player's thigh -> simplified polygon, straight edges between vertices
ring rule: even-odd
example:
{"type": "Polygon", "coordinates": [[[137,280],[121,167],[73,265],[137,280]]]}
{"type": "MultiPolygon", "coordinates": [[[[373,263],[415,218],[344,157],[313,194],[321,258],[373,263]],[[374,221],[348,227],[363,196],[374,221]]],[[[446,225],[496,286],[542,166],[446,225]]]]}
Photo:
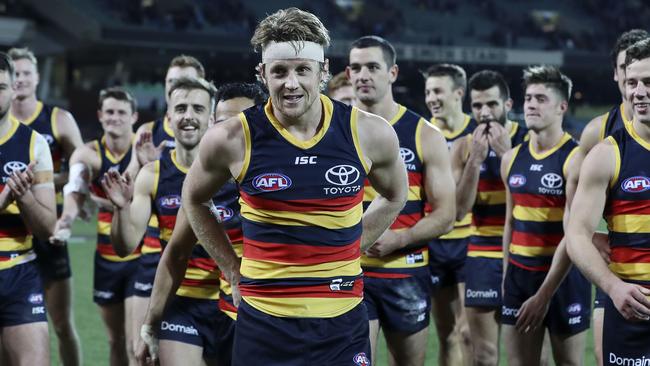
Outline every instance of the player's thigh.
{"type": "Polygon", "coordinates": [[[503,340],[505,344],[505,349],[507,353],[508,365],[513,366],[532,366],[540,364],[542,348],[544,341],[545,327],[538,327],[536,330],[523,333],[517,330],[514,325],[504,324],[502,327],[503,340]]]}
{"type": "Polygon", "coordinates": [[[604,315],[604,308],[600,307],[593,309],[593,329],[594,351],[595,355],[598,366],[600,366],[603,364],[602,357],[603,327],[604,315]]]}
{"type": "Polygon", "coordinates": [[[371,350],[371,354],[373,362],[376,359],[377,347],[378,340],[380,328],[380,324],[378,319],[372,319],[374,320],[369,320],[369,335],[371,350]]]}
{"type": "Polygon", "coordinates": [[[431,313],[434,319],[439,338],[445,338],[454,331],[457,321],[461,316],[462,308],[461,299],[459,296],[459,292],[457,284],[440,288],[432,295],[432,309],[431,313]]]}
{"type": "Polygon", "coordinates": [[[584,362],[584,358],[587,332],[585,331],[571,335],[566,335],[550,334],[553,357],[557,366],[567,366],[582,365],[584,362]]]}
{"type": "Polygon", "coordinates": [[[170,365],[168,366],[181,365],[199,365],[203,364],[203,348],[192,344],[168,340],[160,340],[159,347],[160,345],[159,351],[160,365],[163,366],[170,365]]]}
{"type": "Polygon", "coordinates": [[[116,303],[106,304],[98,306],[100,310],[100,314],[102,319],[109,334],[109,340],[113,341],[125,337],[125,302],[118,302],[116,303]]]}
{"type": "Polygon", "coordinates": [[[389,350],[392,356],[391,359],[392,360],[391,365],[408,366],[419,366],[424,365],[427,343],[429,330],[428,327],[415,333],[409,334],[405,334],[401,332],[395,332],[384,329],[384,333],[386,338],[389,350]]]}
{"type": "Polygon", "coordinates": [[[66,323],[72,323],[72,289],[71,278],[48,281],[44,283],[45,297],[48,313],[55,327],[62,327],[66,326],[66,323]]]}
{"type": "Polygon", "coordinates": [[[6,355],[10,365],[22,366],[23,365],[44,365],[49,364],[49,346],[48,327],[47,322],[34,322],[2,328],[2,337],[3,351],[6,355]]]}

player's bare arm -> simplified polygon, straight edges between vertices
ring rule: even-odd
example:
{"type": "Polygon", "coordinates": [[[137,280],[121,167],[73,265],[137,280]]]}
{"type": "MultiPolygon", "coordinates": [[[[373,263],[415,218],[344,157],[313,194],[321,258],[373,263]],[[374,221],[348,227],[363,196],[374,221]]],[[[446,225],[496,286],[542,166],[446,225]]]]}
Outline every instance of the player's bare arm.
{"type": "Polygon", "coordinates": [[[580,139],[580,146],[582,149],[584,154],[588,153],[592,148],[596,146],[601,139],[601,130],[603,123],[603,119],[606,115],[599,115],[591,120],[585,127],[582,132],[580,139]]]}
{"type": "Polygon", "coordinates": [[[238,177],[242,169],[245,152],[245,143],[243,129],[239,117],[234,117],[210,128],[200,142],[198,158],[194,160],[184,182],[182,194],[182,205],[188,220],[198,239],[210,254],[223,272],[225,279],[235,287],[239,282],[240,275],[239,270],[240,262],[229,241],[223,241],[227,236],[222,226],[218,225],[209,209],[204,203],[209,201],[225,182],[232,177],[238,177]]]}
{"type": "MultiPolygon", "coordinates": [[[[56,127],[65,158],[69,161],[75,149],[83,146],[83,142],[80,130],[74,118],[71,113],[63,109],[57,108],[55,117],[56,123],[56,127]]],[[[68,182],[68,172],[55,173],[54,180],[56,189],[59,190],[68,182]]]]}
{"type": "MultiPolygon", "coordinates": [[[[516,325],[516,329],[523,332],[528,329],[534,330],[541,326],[549,306],[551,299],[568,273],[572,264],[566,249],[566,240],[564,237],[559,244],[554,254],[550,268],[542,284],[535,294],[522,304],[516,325]]],[[[566,185],[565,189],[566,201],[563,220],[563,224],[565,232],[568,228],[568,222],[570,215],[570,210],[577,187],[580,167],[584,159],[584,155],[581,148],[577,148],[574,154],[571,155],[566,167],[566,185]]]]}
{"type": "Polygon", "coordinates": [[[115,171],[106,172],[102,182],[102,186],[113,206],[113,217],[111,225],[111,242],[116,253],[121,257],[125,257],[132,253],[137,247],[145,233],[151,212],[151,198],[155,181],[155,163],[148,163],[140,171],[134,183],[128,171],[121,175],[115,171]]]}
{"type": "Polygon", "coordinates": [[[570,258],[586,277],[606,292],[612,299],[619,312],[628,320],[650,316],[650,302],[646,296],[650,295],[650,291],[640,286],[624,282],[608,269],[607,264],[591,241],[595,232],[606,202],[606,194],[608,186],[615,173],[615,148],[609,141],[605,140],[594,147],[586,157],[580,171],[580,177],[569,218],[567,238],[567,248],[570,258]]]}
{"type": "Polygon", "coordinates": [[[358,121],[358,132],[361,148],[369,166],[368,178],[373,188],[377,191],[378,195],[370,204],[362,216],[363,232],[361,242],[361,250],[364,251],[374,244],[392,223],[406,203],[408,191],[408,181],[405,167],[399,152],[399,143],[394,129],[382,118],[359,110],[358,121]]]}
{"type": "Polygon", "coordinates": [[[462,172],[456,187],[456,219],[461,220],[471,209],[476,199],[477,190],[480,173],[480,167],[487,157],[489,149],[488,135],[485,132],[486,124],[480,124],[472,134],[456,141],[453,148],[453,156],[454,164],[461,164],[462,168],[462,172]]]}

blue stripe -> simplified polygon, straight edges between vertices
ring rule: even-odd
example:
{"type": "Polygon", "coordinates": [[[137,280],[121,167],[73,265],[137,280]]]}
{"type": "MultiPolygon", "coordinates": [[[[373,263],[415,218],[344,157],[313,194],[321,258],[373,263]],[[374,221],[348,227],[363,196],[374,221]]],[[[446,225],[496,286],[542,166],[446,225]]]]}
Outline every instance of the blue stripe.
{"type": "Polygon", "coordinates": [[[345,246],[350,244],[357,240],[361,236],[362,230],[362,226],[361,222],[356,225],[349,228],[337,229],[330,229],[313,226],[284,226],[254,222],[246,219],[242,217],[242,228],[245,234],[246,238],[257,241],[285,244],[292,244],[322,246],[345,246]]]}

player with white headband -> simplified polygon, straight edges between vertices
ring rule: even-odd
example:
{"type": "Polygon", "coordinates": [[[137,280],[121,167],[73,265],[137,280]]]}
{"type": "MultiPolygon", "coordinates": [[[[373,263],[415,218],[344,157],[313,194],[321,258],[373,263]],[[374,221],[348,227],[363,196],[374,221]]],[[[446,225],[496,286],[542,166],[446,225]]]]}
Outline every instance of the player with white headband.
{"type": "Polygon", "coordinates": [[[214,256],[225,277],[232,285],[234,302],[238,307],[232,365],[269,364],[304,365],[369,364],[370,356],[367,311],[362,303],[363,277],[360,265],[360,253],[372,245],[394,220],[405,203],[407,195],[407,180],[395,133],[385,120],[328,98],[320,93],[329,75],[323,49],[329,45],[329,34],[316,15],[294,8],[280,10],[264,19],[257,27],[251,42],[255,49],[262,50],[262,63],[258,66],[259,78],[269,90],[270,98],[266,104],[253,107],[208,129],[199,146],[199,155],[188,172],[182,192],[182,207],[198,239],[214,256]],[[239,182],[243,239],[243,256],[240,261],[228,240],[222,224],[217,223],[203,203],[208,200],[232,177],[239,182]],[[363,188],[366,177],[379,194],[363,214],[363,188]]]}

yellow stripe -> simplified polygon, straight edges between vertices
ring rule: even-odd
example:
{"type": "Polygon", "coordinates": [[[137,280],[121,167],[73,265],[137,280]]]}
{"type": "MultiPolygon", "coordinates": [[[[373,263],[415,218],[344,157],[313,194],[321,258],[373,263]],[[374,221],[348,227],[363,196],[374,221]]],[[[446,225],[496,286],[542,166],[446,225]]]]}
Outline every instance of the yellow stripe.
{"type": "Polygon", "coordinates": [[[6,251],[4,252],[15,251],[21,251],[28,250],[32,248],[32,235],[26,235],[28,236],[16,237],[10,237],[0,238],[0,251],[6,251]]]}
{"type": "Polygon", "coordinates": [[[612,145],[614,150],[615,164],[615,170],[613,175],[610,181],[610,188],[614,187],[616,184],[618,180],[621,166],[621,161],[620,150],[616,141],[613,137],[609,136],[608,135],[607,139],[612,145]]]}
{"type": "Polygon", "coordinates": [[[292,278],[322,278],[342,276],[356,276],[361,273],[360,260],[326,262],[321,264],[308,265],[288,264],[249,259],[244,257],[242,258],[241,271],[242,276],[254,279],[269,279],[292,278]]]}
{"type": "Polygon", "coordinates": [[[160,239],[168,242],[170,240],[173,229],[165,228],[160,228],[160,233],[159,237],[160,239]]]}
{"type": "Polygon", "coordinates": [[[511,168],[520,150],[521,146],[521,143],[514,148],[512,156],[507,168],[506,173],[506,177],[509,176],[511,168]]]}
{"type": "Polygon", "coordinates": [[[398,103],[398,112],[393,116],[389,122],[392,126],[393,125],[399,121],[406,112],[407,110],[403,105],[399,105],[398,103]]]}
{"type": "Polygon", "coordinates": [[[185,273],[184,278],[192,280],[219,280],[220,273],[218,270],[212,271],[208,271],[203,269],[197,268],[187,268],[185,273]]]}
{"type": "Polygon", "coordinates": [[[476,202],[480,204],[493,205],[501,204],[505,204],[506,200],[506,191],[486,191],[484,192],[478,192],[478,194],[476,202]]]}
{"type": "Polygon", "coordinates": [[[622,117],[623,121],[625,125],[629,124],[633,121],[628,119],[625,113],[624,102],[622,102],[619,107],[619,112],[622,117]]]}
{"type": "Polygon", "coordinates": [[[472,235],[478,236],[489,237],[502,236],[503,234],[503,226],[482,226],[478,227],[476,226],[472,226],[472,235]]]}
{"type": "Polygon", "coordinates": [[[170,153],[172,162],[177,169],[183,173],[186,174],[188,173],[189,167],[187,167],[178,162],[176,155],[176,149],[174,149],[170,151],[170,153]]]}
{"type": "Polygon", "coordinates": [[[371,186],[364,186],[364,190],[363,201],[365,202],[369,202],[373,200],[378,194],[375,189],[371,186]]]}
{"type": "Polygon", "coordinates": [[[176,295],[186,297],[200,299],[219,300],[219,293],[218,289],[214,286],[202,287],[189,286],[185,286],[181,285],[176,292],[176,295]]]}
{"type": "Polygon", "coordinates": [[[562,222],[564,213],[564,208],[537,208],[515,205],[513,209],[513,218],[522,221],[549,222],[562,222]]]}
{"type": "Polygon", "coordinates": [[[10,116],[12,117],[17,121],[19,121],[28,126],[35,121],[35,120],[41,112],[44,106],[42,102],[41,101],[37,101],[36,109],[34,111],[29,117],[22,121],[21,121],[16,117],[12,115],[10,116]]]}
{"type": "Polygon", "coordinates": [[[308,149],[314,147],[323,137],[329,128],[332,117],[333,108],[333,104],[329,98],[321,94],[320,99],[323,109],[323,124],[313,137],[307,140],[301,140],[292,135],[277,119],[273,114],[273,109],[270,97],[264,109],[267,117],[275,129],[291,144],[301,149],[308,149]]]}
{"type": "Polygon", "coordinates": [[[0,262],[0,270],[5,270],[21,264],[29,262],[35,259],[36,257],[35,253],[32,251],[28,252],[21,255],[10,259],[9,260],[0,262]]]}
{"type": "Polygon", "coordinates": [[[384,257],[378,258],[374,258],[368,257],[364,255],[361,258],[361,267],[380,268],[417,268],[427,266],[429,262],[429,255],[428,250],[422,251],[423,259],[416,263],[408,263],[407,255],[403,254],[398,254],[388,255],[384,257]]]}
{"type": "Polygon", "coordinates": [[[419,160],[422,162],[424,161],[422,149],[422,129],[424,126],[430,124],[425,120],[421,118],[418,120],[418,124],[416,128],[415,135],[416,154],[417,154],[419,160]]]}
{"type": "MultiPolygon", "coordinates": [[[[173,138],[174,136],[175,138],[174,132],[166,115],[163,120],[163,129],[167,135],[173,138]]],[[[152,126],[153,128],[153,124],[152,122],[152,126]]]]}
{"type": "Polygon", "coordinates": [[[102,258],[112,262],[125,262],[134,260],[139,258],[142,255],[139,253],[134,253],[122,258],[116,255],[111,255],[99,254],[102,258]]]}
{"type": "Polygon", "coordinates": [[[236,179],[237,181],[241,183],[246,174],[249,166],[251,154],[251,137],[250,132],[249,125],[245,116],[243,112],[238,115],[241,124],[242,124],[245,146],[244,158],[242,164],[242,168],[239,174],[236,179]]]}
{"type": "Polygon", "coordinates": [[[633,124],[628,124],[630,125],[626,125],[626,128],[629,133],[634,139],[634,140],[642,146],[647,150],[650,150],[650,143],[649,143],[639,136],[633,124]]]}
{"type": "Polygon", "coordinates": [[[237,257],[241,258],[243,255],[243,244],[232,244],[233,249],[235,252],[237,256],[237,257]]]}
{"type": "Polygon", "coordinates": [[[605,133],[607,120],[609,116],[610,112],[609,111],[605,114],[604,114],[601,120],[601,124],[599,130],[599,141],[601,141],[605,139],[606,138],[605,133]]]}
{"type": "Polygon", "coordinates": [[[474,257],[479,258],[477,257],[485,258],[502,259],[503,257],[503,252],[501,251],[468,251],[467,257],[474,257]]]}
{"type": "Polygon", "coordinates": [[[106,222],[98,221],[97,232],[101,235],[105,235],[110,236],[111,228],[111,224],[110,222],[106,222]]]}
{"type": "Polygon", "coordinates": [[[58,128],[58,116],[59,108],[55,106],[52,110],[51,118],[51,127],[53,134],[53,136],[56,141],[60,141],[60,136],[58,128]]]}
{"type": "Polygon", "coordinates": [[[125,151],[124,153],[119,156],[115,156],[108,148],[105,142],[105,137],[102,137],[101,142],[104,147],[105,154],[106,158],[114,164],[118,164],[125,156],[128,152],[129,152],[130,148],[125,151]]]}
{"type": "Polygon", "coordinates": [[[10,139],[14,134],[18,128],[20,124],[21,123],[16,120],[9,119],[11,126],[9,130],[4,136],[0,137],[0,145],[2,145],[10,139]]]}
{"type": "Polygon", "coordinates": [[[240,199],[241,209],[241,215],[249,220],[262,223],[268,223],[277,225],[298,226],[312,226],[316,224],[320,227],[331,229],[338,229],[349,228],[359,223],[363,213],[363,207],[360,203],[350,210],[342,211],[314,211],[305,213],[286,211],[280,211],[260,209],[254,209],[248,206],[244,201],[240,199]]]}
{"type": "Polygon", "coordinates": [[[160,253],[162,250],[162,248],[155,248],[144,245],[143,245],[141,249],[141,254],[149,254],[160,253]]]}
{"type": "MultiPolygon", "coordinates": [[[[407,200],[410,201],[420,201],[424,200],[424,195],[423,190],[421,186],[409,186],[407,200]]],[[[363,201],[368,202],[372,201],[378,194],[375,189],[370,186],[364,186],[364,194],[363,201]]]]}
{"type": "Polygon", "coordinates": [[[555,252],[558,246],[546,247],[538,247],[524,246],[511,243],[509,247],[509,252],[513,254],[518,255],[529,257],[552,256],[555,252]]]}
{"type": "Polygon", "coordinates": [[[332,318],[346,313],[361,303],[362,298],[358,297],[344,298],[325,298],[321,297],[315,298],[273,298],[244,296],[244,301],[254,308],[260,311],[276,317],[318,318],[332,318]]]}
{"type": "Polygon", "coordinates": [[[563,175],[565,178],[566,180],[567,176],[567,170],[570,162],[574,154],[578,152],[580,148],[579,146],[575,146],[571,151],[566,158],[562,168],[563,175]]]}
{"type": "Polygon", "coordinates": [[[148,226],[154,227],[158,227],[159,225],[158,218],[156,214],[152,214],[150,217],[148,224],[148,226]]]}
{"type": "Polygon", "coordinates": [[[650,233],[650,224],[649,215],[616,215],[607,217],[608,226],[609,230],[622,233],[650,233]]]}
{"type": "Polygon", "coordinates": [[[152,190],[151,195],[152,200],[155,200],[159,183],[160,175],[160,160],[156,160],[154,163],[154,181],[152,190]]]}
{"type": "Polygon", "coordinates": [[[565,132],[560,141],[554,146],[550,149],[540,153],[535,152],[532,142],[528,144],[530,153],[532,157],[536,160],[542,160],[556,152],[559,149],[567,142],[571,139],[571,135],[565,132]]]}
{"type": "Polygon", "coordinates": [[[358,117],[359,109],[353,106],[350,119],[352,136],[354,145],[360,161],[363,167],[366,174],[370,171],[370,167],[369,167],[362,149],[361,146],[358,134],[358,117]]]}
{"type": "Polygon", "coordinates": [[[613,262],[609,264],[609,269],[620,277],[624,279],[642,281],[650,281],[650,263],[621,263],[613,262]]]}
{"type": "Polygon", "coordinates": [[[20,213],[20,211],[17,205],[14,201],[2,211],[2,213],[7,214],[19,215],[20,213]]]}
{"type": "Polygon", "coordinates": [[[29,162],[31,162],[35,161],[35,143],[37,135],[38,134],[34,131],[32,131],[30,139],[29,154],[29,162]]]}
{"type": "Polygon", "coordinates": [[[223,312],[233,320],[236,321],[237,319],[237,313],[230,311],[226,310],[222,310],[222,312],[223,312]]]}
{"type": "Polygon", "coordinates": [[[466,129],[471,119],[470,115],[464,114],[464,121],[461,127],[455,131],[450,131],[446,129],[443,129],[434,117],[431,118],[430,123],[441,131],[446,140],[450,140],[454,139],[460,135],[466,129]]]}

